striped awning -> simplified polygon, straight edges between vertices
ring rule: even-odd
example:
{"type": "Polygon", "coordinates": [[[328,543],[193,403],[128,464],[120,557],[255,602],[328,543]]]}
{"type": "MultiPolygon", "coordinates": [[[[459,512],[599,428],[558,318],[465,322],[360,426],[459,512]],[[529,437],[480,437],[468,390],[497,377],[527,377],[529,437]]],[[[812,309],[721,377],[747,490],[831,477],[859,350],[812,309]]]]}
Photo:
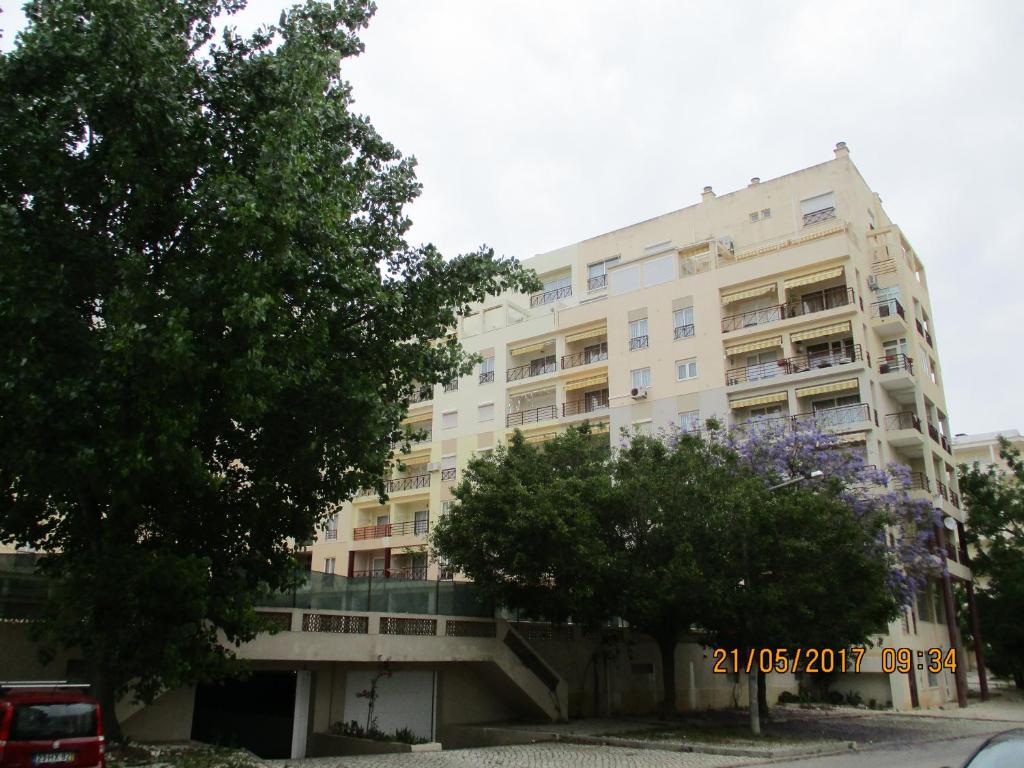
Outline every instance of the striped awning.
{"type": "Polygon", "coordinates": [[[547,432],[528,436],[524,438],[524,443],[538,443],[545,442],[554,438],[558,435],[558,432],[547,432]]]}
{"type": "Polygon", "coordinates": [[[850,390],[859,388],[859,380],[855,378],[811,387],[800,388],[796,390],[796,396],[799,398],[828,393],[850,390]]]}
{"type": "Polygon", "coordinates": [[[565,384],[564,389],[570,391],[608,383],[608,378],[607,374],[600,374],[570,381],[565,384]]]}
{"type": "Polygon", "coordinates": [[[763,395],[739,399],[730,401],[729,405],[732,410],[786,401],[789,398],[787,392],[783,391],[763,395]]]}
{"type": "Polygon", "coordinates": [[[548,344],[552,343],[551,340],[546,340],[540,342],[511,349],[509,354],[516,356],[534,352],[538,352],[543,351],[548,344]]]}
{"type": "Polygon", "coordinates": [[[776,336],[766,339],[764,339],[734,346],[727,347],[725,351],[727,356],[731,356],[747,352],[778,347],[782,345],[782,336],[776,336]]]}
{"type": "Polygon", "coordinates": [[[753,288],[727,294],[723,294],[721,298],[722,304],[724,305],[766,294],[776,292],[777,287],[775,283],[771,283],[753,288]]]}
{"type": "Polygon", "coordinates": [[[565,343],[571,343],[608,334],[607,333],[607,328],[603,326],[602,327],[594,328],[567,335],[565,338],[565,343]]]}
{"type": "Polygon", "coordinates": [[[848,444],[863,443],[867,441],[867,432],[857,432],[848,434],[841,435],[836,438],[836,442],[839,444],[848,444]]]}
{"type": "Polygon", "coordinates": [[[785,289],[789,289],[819,282],[837,277],[843,274],[844,267],[840,266],[788,279],[785,282],[785,289]]]}
{"type": "Polygon", "coordinates": [[[844,322],[816,328],[794,333],[790,336],[792,342],[804,341],[842,333],[851,333],[851,324],[849,320],[844,322]]]}

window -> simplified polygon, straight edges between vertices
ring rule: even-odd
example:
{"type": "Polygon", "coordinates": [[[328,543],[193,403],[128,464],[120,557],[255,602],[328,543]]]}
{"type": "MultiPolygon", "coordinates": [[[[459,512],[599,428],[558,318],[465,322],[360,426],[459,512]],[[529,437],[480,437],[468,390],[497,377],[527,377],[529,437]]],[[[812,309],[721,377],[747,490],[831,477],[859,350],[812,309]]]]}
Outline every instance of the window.
{"type": "Polygon", "coordinates": [[[458,427],[458,411],[450,411],[442,414],[442,429],[448,429],[458,427]]]}
{"type": "Polygon", "coordinates": [[[779,353],[778,350],[769,350],[747,355],[746,360],[746,375],[748,381],[765,379],[775,377],[779,372],[778,357],[779,353]]]}
{"type": "Polygon", "coordinates": [[[325,538],[329,540],[337,538],[338,522],[338,514],[334,513],[328,517],[325,538]]]}
{"type": "Polygon", "coordinates": [[[754,422],[764,421],[782,416],[782,405],[772,405],[763,407],[751,408],[749,412],[749,421],[754,422]]]}
{"type": "Polygon", "coordinates": [[[444,385],[444,392],[450,392],[458,390],[458,379],[456,379],[444,385]]]}
{"type": "Polygon", "coordinates": [[[808,225],[834,218],[835,216],[835,204],[833,192],[829,192],[824,194],[809,198],[801,201],[801,212],[803,216],[803,225],[808,225]]]}
{"type": "Polygon", "coordinates": [[[587,286],[589,291],[599,290],[607,286],[607,270],[619,262],[620,258],[616,257],[588,265],[588,281],[587,286]]]}
{"type": "Polygon", "coordinates": [[[806,349],[809,368],[819,368],[845,364],[853,361],[855,350],[851,339],[837,340],[808,345],[806,349]]]}
{"type": "Polygon", "coordinates": [[[414,513],[414,534],[419,535],[425,534],[428,532],[429,524],[429,510],[420,510],[415,512],[414,513]]]}
{"type": "Polygon", "coordinates": [[[556,372],[556,356],[552,354],[547,356],[531,360],[529,364],[530,368],[530,377],[543,374],[556,372]]]}
{"type": "Polygon", "coordinates": [[[676,310],[673,314],[674,334],[675,339],[694,336],[694,315],[692,306],[680,309],[676,310]]]}
{"type": "Polygon", "coordinates": [[[454,502],[450,500],[448,501],[443,501],[441,504],[441,511],[443,515],[447,515],[451,510],[453,506],[454,502]]]}
{"type": "Polygon", "coordinates": [[[332,558],[326,558],[324,564],[324,572],[330,574],[334,574],[336,565],[336,558],[330,557],[332,558]]]}
{"type": "Polygon", "coordinates": [[[653,423],[650,419],[636,422],[633,423],[634,429],[638,435],[645,435],[649,436],[653,434],[653,423]]]}
{"type": "Polygon", "coordinates": [[[771,208],[761,209],[761,218],[762,220],[771,218],[771,208]]]}
{"type": "Polygon", "coordinates": [[[383,514],[376,517],[375,526],[385,526],[389,524],[390,520],[389,514],[383,514]]]}
{"type": "Polygon", "coordinates": [[[630,349],[633,350],[647,347],[649,342],[647,317],[642,319],[634,320],[629,323],[630,349]]]}
{"type": "Polygon", "coordinates": [[[760,217],[759,216],[759,212],[755,211],[749,214],[750,221],[753,223],[758,222],[760,217]]]}
{"type": "Polygon", "coordinates": [[[584,360],[585,364],[606,360],[608,356],[608,349],[606,341],[601,343],[585,347],[584,350],[584,360]]]}
{"type": "Polygon", "coordinates": [[[492,356],[481,361],[479,371],[479,383],[482,384],[494,382],[495,376],[495,358],[492,356]]]}
{"type": "Polygon", "coordinates": [[[677,361],[676,365],[677,369],[677,380],[682,381],[697,378],[698,372],[696,358],[690,358],[682,361],[677,361]]]}
{"type": "Polygon", "coordinates": [[[651,386],[651,375],[650,368],[643,368],[641,369],[635,369],[631,371],[631,386],[634,388],[646,388],[651,386]]]}
{"type": "Polygon", "coordinates": [[[692,411],[681,412],[678,414],[677,421],[678,428],[683,432],[690,432],[699,431],[700,427],[700,415],[699,410],[690,410],[692,411]]]}
{"type": "Polygon", "coordinates": [[[492,421],[494,418],[494,403],[486,403],[478,406],[478,421],[492,421]]]}

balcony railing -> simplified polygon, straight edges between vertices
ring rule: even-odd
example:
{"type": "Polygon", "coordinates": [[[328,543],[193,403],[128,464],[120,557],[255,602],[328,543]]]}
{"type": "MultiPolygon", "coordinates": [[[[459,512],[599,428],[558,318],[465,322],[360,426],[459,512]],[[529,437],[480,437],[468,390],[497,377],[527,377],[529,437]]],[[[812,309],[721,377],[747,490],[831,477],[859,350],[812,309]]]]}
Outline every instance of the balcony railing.
{"type": "Polygon", "coordinates": [[[896,299],[890,299],[885,301],[875,302],[871,304],[871,317],[876,318],[885,318],[894,316],[898,316],[905,320],[905,311],[901,303],[896,299]]]}
{"type": "Polygon", "coordinates": [[[930,491],[930,485],[926,475],[922,472],[916,471],[911,471],[908,476],[908,483],[906,487],[909,490],[919,490],[930,491]]]}
{"type": "Polygon", "coordinates": [[[513,412],[506,414],[506,427],[520,426],[558,417],[558,409],[556,405],[552,404],[522,411],[513,412]]]}
{"type": "Polygon", "coordinates": [[[921,421],[914,412],[901,412],[893,413],[885,415],[885,426],[887,430],[917,429],[918,433],[922,431],[921,421]]]}
{"type": "Polygon", "coordinates": [[[508,369],[506,378],[508,382],[521,380],[541,375],[555,372],[557,368],[553,359],[551,362],[537,363],[532,363],[508,369]]]}
{"type": "Polygon", "coordinates": [[[940,443],[944,450],[948,453],[952,453],[951,445],[947,437],[943,433],[940,437],[940,443]]]}
{"type": "Polygon", "coordinates": [[[411,395],[409,399],[410,404],[414,404],[431,400],[432,398],[432,387],[422,387],[411,395]]]}
{"type": "Polygon", "coordinates": [[[928,423],[927,427],[929,435],[934,442],[940,444],[940,434],[938,428],[934,424],[928,423]]]}
{"type": "Polygon", "coordinates": [[[629,350],[633,350],[645,348],[649,347],[649,336],[644,335],[630,338],[629,343],[629,350]]]}
{"type": "Polygon", "coordinates": [[[352,577],[357,578],[385,578],[415,580],[426,580],[427,576],[427,566],[420,566],[416,567],[391,569],[376,568],[352,571],[352,577]]]}
{"type": "Polygon", "coordinates": [[[562,369],[567,369],[593,363],[604,361],[608,359],[608,353],[605,348],[599,352],[580,352],[566,355],[561,358],[561,365],[562,369]]]}
{"type": "Polygon", "coordinates": [[[482,372],[479,375],[479,384],[491,383],[495,381],[495,373],[492,369],[492,371],[482,372]]]}
{"type": "Polygon", "coordinates": [[[555,289],[532,295],[530,299],[530,306],[535,307],[545,305],[553,302],[559,299],[566,298],[572,295],[572,290],[571,286],[565,286],[560,288],[555,289]]]}
{"type": "Polygon", "coordinates": [[[803,296],[799,299],[785,304],[771,306],[725,317],[722,320],[722,332],[728,332],[775,322],[788,318],[808,315],[853,304],[855,300],[854,290],[845,286],[838,286],[803,296]]]}
{"type": "Polygon", "coordinates": [[[797,414],[793,419],[805,423],[811,423],[821,429],[838,428],[871,421],[871,406],[865,402],[836,407],[820,409],[813,412],[797,414]]]}
{"type": "Polygon", "coordinates": [[[353,540],[363,540],[405,535],[426,535],[429,531],[429,519],[373,525],[353,528],[353,540]]]}
{"type": "Polygon", "coordinates": [[[816,211],[807,213],[803,215],[803,225],[807,226],[824,221],[830,220],[835,218],[835,207],[829,207],[816,211]]]}
{"type": "Polygon", "coordinates": [[[695,326],[691,323],[686,325],[676,326],[674,329],[674,339],[693,337],[695,333],[695,326]]]}
{"type": "Polygon", "coordinates": [[[897,371],[905,371],[910,374],[914,373],[913,364],[913,359],[904,353],[898,353],[884,356],[879,363],[879,373],[884,374],[897,371]]]}
{"type": "Polygon", "coordinates": [[[459,387],[459,383],[457,379],[453,381],[445,384],[443,388],[444,392],[448,392],[457,391],[459,387]]]}
{"type": "Polygon", "coordinates": [[[960,502],[959,495],[955,492],[951,490],[950,493],[950,500],[952,504],[955,508],[960,509],[960,502]]]}
{"type": "Polygon", "coordinates": [[[942,481],[936,480],[937,491],[942,498],[949,501],[949,493],[948,488],[942,481]]]}
{"type": "Polygon", "coordinates": [[[385,491],[388,493],[422,488],[426,488],[430,486],[430,474],[420,474],[411,476],[391,479],[385,482],[385,491]]]}
{"type": "Polygon", "coordinates": [[[609,408],[609,395],[608,390],[604,390],[597,396],[575,401],[568,401],[562,405],[562,415],[567,416],[593,412],[609,408]]]}
{"type": "Polygon", "coordinates": [[[588,278],[587,285],[589,291],[599,290],[606,287],[607,283],[607,275],[605,274],[588,278]]]}
{"type": "Polygon", "coordinates": [[[338,534],[337,529],[329,529],[325,531],[325,540],[333,540],[337,539],[338,534]]]}
{"type": "Polygon", "coordinates": [[[852,363],[863,359],[861,344],[854,344],[846,347],[841,351],[823,354],[801,355],[728,370],[726,374],[727,385],[770,379],[780,375],[789,375],[819,369],[823,369],[852,363]]]}
{"type": "Polygon", "coordinates": [[[457,470],[453,467],[448,468],[441,469],[440,476],[442,481],[452,481],[456,479],[457,470]]]}

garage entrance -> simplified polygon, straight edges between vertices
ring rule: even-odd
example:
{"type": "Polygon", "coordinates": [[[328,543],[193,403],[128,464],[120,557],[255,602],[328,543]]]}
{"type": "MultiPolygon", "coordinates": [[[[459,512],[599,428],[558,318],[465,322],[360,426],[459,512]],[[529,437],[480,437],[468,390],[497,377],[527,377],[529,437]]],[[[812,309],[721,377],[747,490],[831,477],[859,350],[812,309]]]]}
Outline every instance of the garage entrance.
{"type": "Polygon", "coordinates": [[[196,690],[191,739],[207,743],[242,747],[265,759],[286,759],[290,757],[297,674],[293,671],[272,672],[253,672],[247,679],[226,681],[219,684],[200,684],[196,690]]]}

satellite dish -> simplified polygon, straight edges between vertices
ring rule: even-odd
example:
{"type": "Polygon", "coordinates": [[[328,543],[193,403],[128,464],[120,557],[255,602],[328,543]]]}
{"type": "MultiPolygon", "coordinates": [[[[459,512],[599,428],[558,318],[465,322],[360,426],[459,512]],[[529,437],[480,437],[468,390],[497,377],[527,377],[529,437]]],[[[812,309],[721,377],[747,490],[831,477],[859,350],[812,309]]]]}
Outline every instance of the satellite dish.
{"type": "Polygon", "coordinates": [[[943,519],[943,524],[945,528],[951,531],[955,531],[957,528],[957,521],[953,518],[948,516],[943,519]]]}

